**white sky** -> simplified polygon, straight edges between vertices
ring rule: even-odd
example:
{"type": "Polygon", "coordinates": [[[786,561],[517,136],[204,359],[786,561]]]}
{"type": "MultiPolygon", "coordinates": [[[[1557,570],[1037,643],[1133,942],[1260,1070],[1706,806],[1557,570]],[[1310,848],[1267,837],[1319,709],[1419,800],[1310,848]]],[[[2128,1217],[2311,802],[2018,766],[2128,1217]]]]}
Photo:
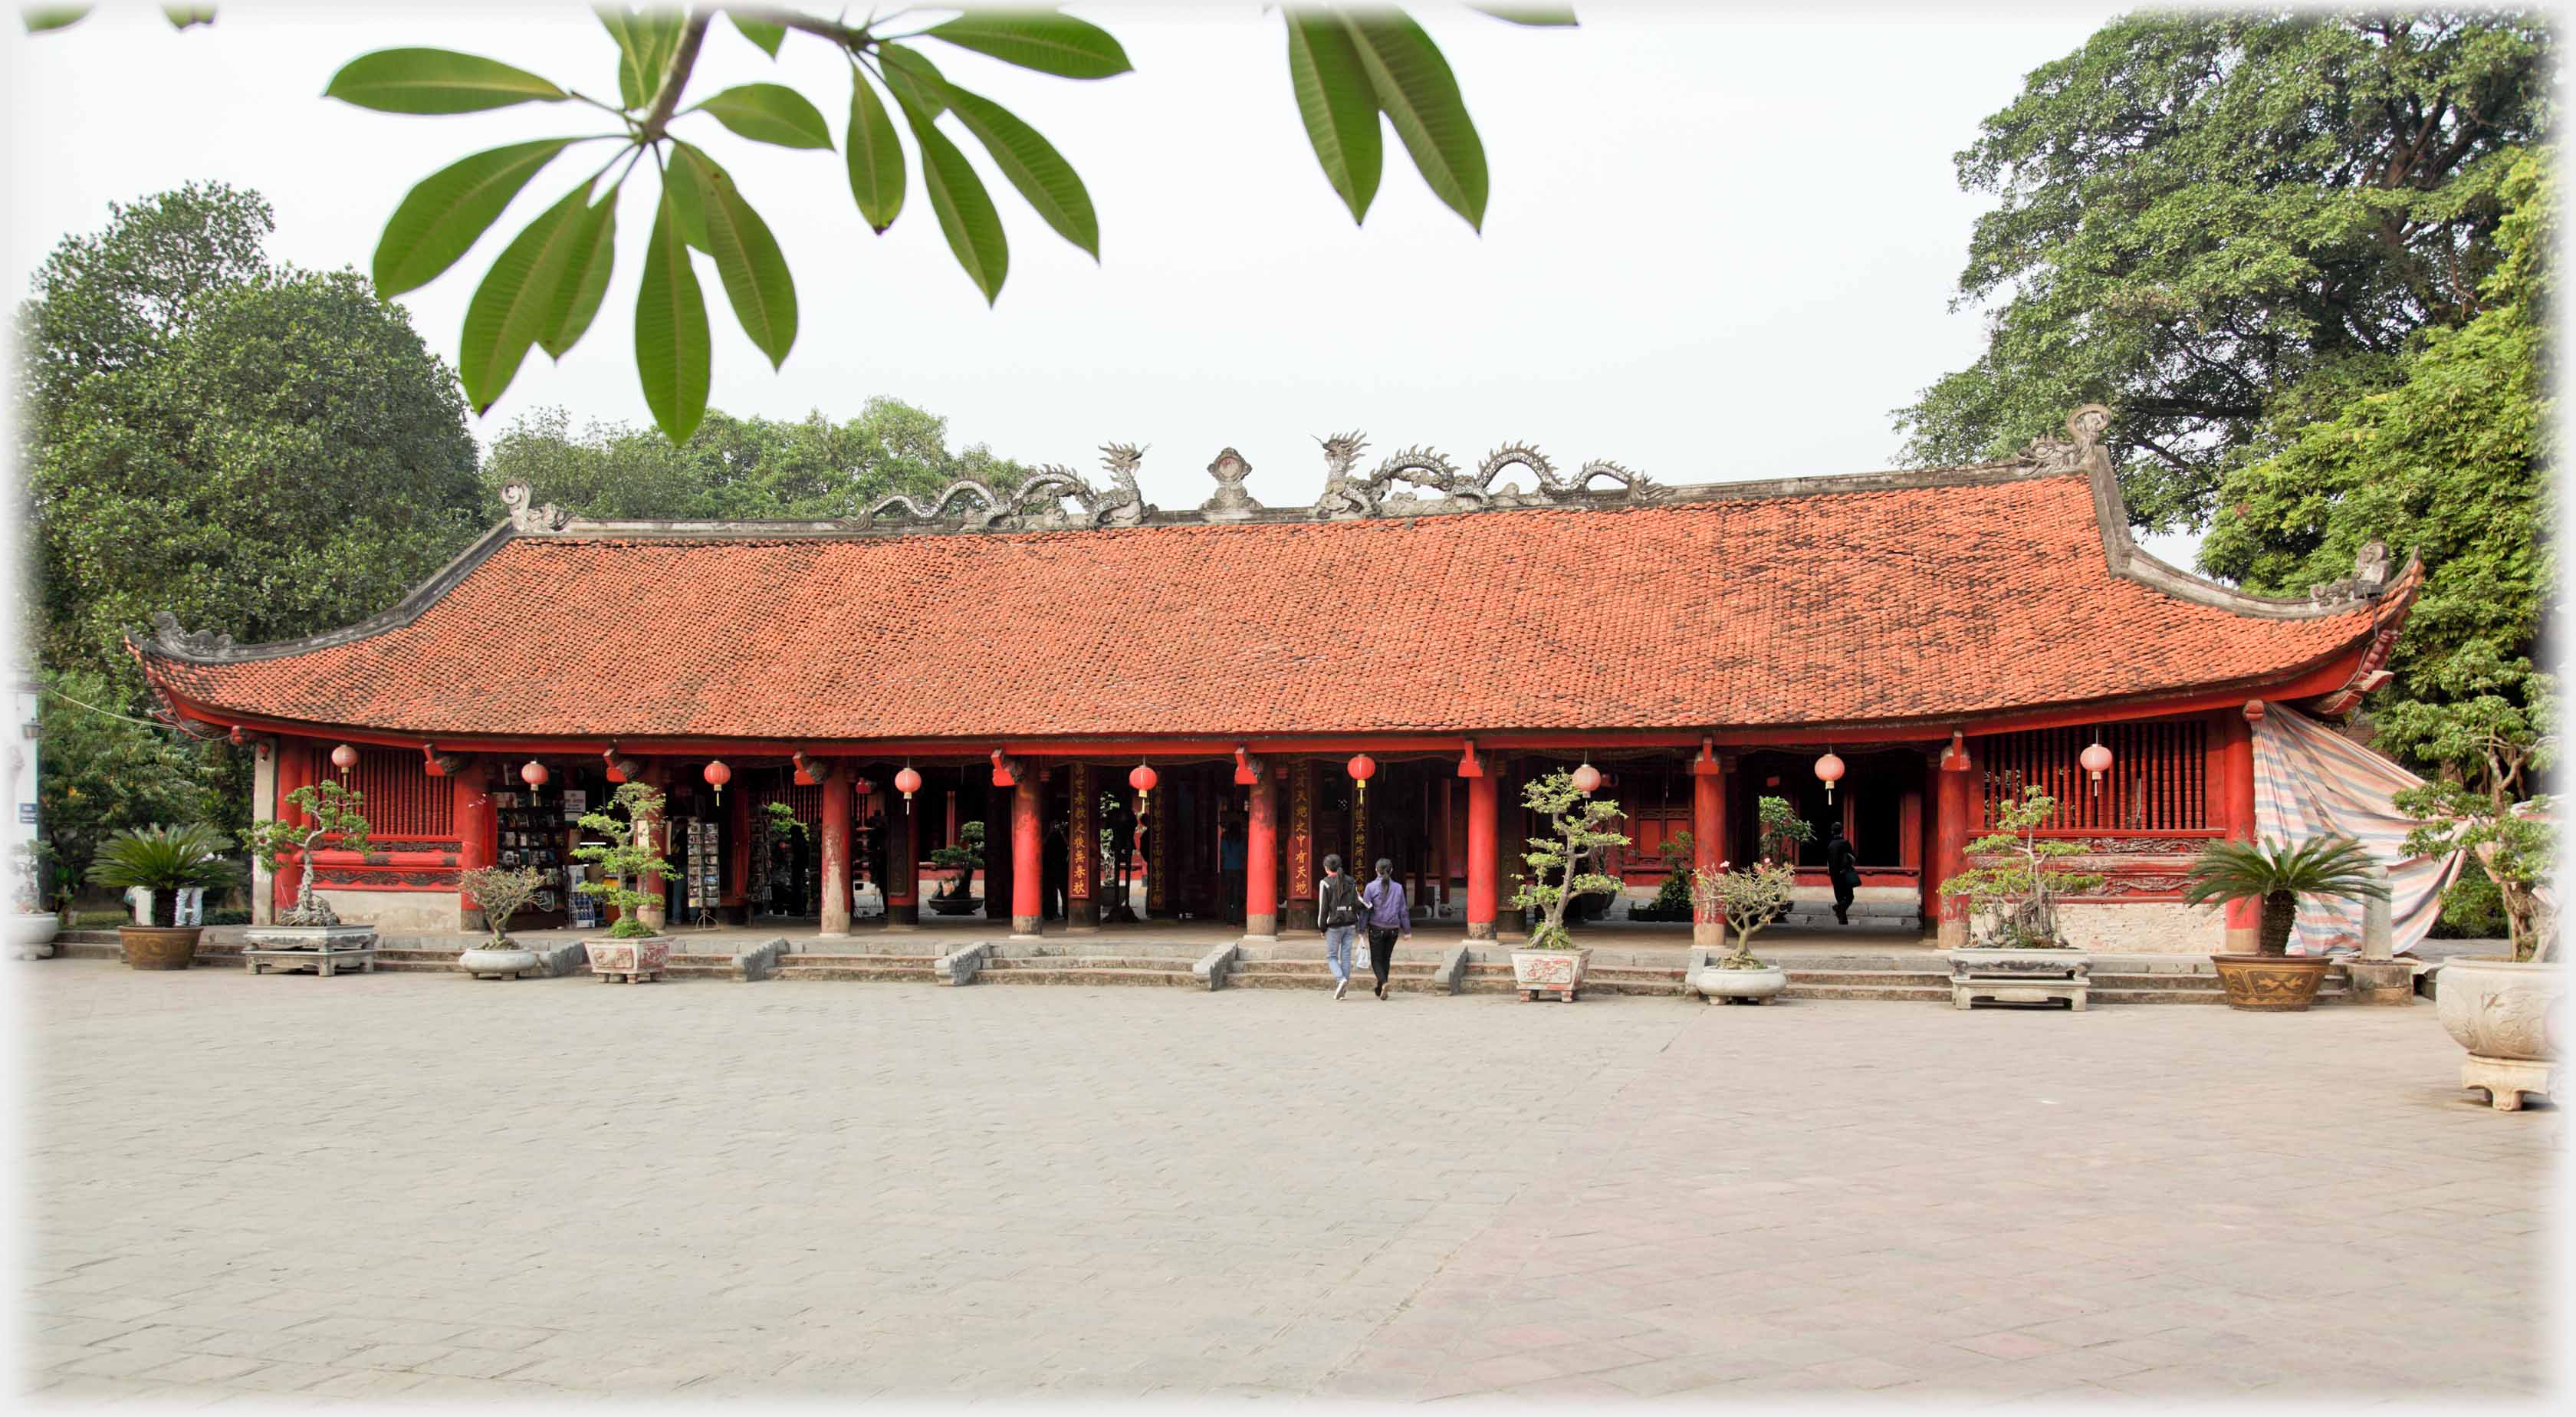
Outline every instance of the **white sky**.
{"type": "MultiPolygon", "coordinates": [[[[1420,441],[1468,462],[1505,440],[1531,439],[1563,464],[1608,456],[1670,483],[1863,470],[1891,465],[1899,444],[1887,414],[1980,347],[1977,317],[1947,308],[1980,200],[1957,190],[1950,159],[2033,66],[2074,49],[2115,7],[1581,6],[1581,30],[1524,30],[1439,2],[1414,7],[1453,62],[1488,150],[1493,192],[1481,238],[1434,200],[1390,134],[1386,179],[1365,228],[1354,228],[1308,151],[1288,87],[1279,18],[1251,4],[1068,7],[1119,35],[1138,72],[1093,84],[1050,78],[933,44],[949,77],[998,99],[1048,134],[1083,174],[1103,218],[1100,266],[1055,237],[986,166],[1011,239],[1011,277],[991,311],[952,262],[917,183],[898,225],[880,239],[857,218],[839,155],[766,148],[691,120],[779,235],[797,275],[802,332],[779,374],[739,334],[703,261],[715,333],[713,405],[738,414],[852,414],[870,393],[894,394],[949,417],[954,442],[1092,471],[1103,440],[1149,443],[1144,491],[1163,506],[1195,506],[1211,486],[1201,469],[1228,443],[1255,464],[1250,490],[1267,503],[1311,501],[1323,476],[1314,436],[1359,426],[1378,453],[1420,441]]],[[[468,151],[597,127],[589,110],[539,105],[441,119],[373,114],[317,96],[340,63],[371,49],[422,44],[490,55],[593,93],[615,92],[613,49],[585,7],[265,4],[223,4],[216,26],[172,34],[153,5],[113,4],[71,32],[6,38],[5,272],[12,301],[60,235],[100,227],[108,204],[207,177],[262,191],[277,208],[274,254],[302,265],[367,267],[381,224],[413,182],[468,151]]],[[[627,193],[617,280],[590,335],[558,368],[537,352],[478,432],[486,441],[520,411],[559,402],[581,417],[647,421],[631,362],[631,305],[648,210],[641,181],[627,193]]],[[[793,35],[775,64],[719,22],[691,92],[775,77],[799,84],[839,127],[847,106],[840,61],[818,41],[793,35]]],[[[498,247],[579,176],[576,155],[547,171],[456,269],[404,299],[431,346],[452,360],[465,303],[498,247]]]]}

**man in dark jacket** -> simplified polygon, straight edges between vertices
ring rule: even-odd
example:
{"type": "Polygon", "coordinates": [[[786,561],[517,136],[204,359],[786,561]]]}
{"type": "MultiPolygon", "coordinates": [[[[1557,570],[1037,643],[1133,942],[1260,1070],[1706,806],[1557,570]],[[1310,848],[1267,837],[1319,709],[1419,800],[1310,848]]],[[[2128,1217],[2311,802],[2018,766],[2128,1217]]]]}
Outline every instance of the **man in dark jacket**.
{"type": "Polygon", "coordinates": [[[1826,864],[1835,899],[1834,911],[1839,923],[1849,925],[1849,913],[1861,878],[1855,851],[1840,823],[1830,824],[1825,845],[1826,864]]]}

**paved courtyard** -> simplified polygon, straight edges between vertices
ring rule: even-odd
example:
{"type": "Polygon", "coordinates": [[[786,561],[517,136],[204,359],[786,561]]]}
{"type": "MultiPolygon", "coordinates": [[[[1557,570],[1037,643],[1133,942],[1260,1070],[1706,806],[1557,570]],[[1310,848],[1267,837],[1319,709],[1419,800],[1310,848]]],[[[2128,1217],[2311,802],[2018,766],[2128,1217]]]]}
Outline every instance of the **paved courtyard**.
{"type": "Polygon", "coordinates": [[[2545,1255],[2559,1113],[2494,1114],[2453,1089],[2459,1055],[2426,1006],[2265,1017],[2192,1006],[2031,1015],[1864,1002],[1725,1009],[1672,1000],[1398,996],[795,983],[604,986],[582,977],[501,984],[438,976],[282,977],[54,961],[16,967],[23,1016],[21,1385],[51,1399],[855,1395],[1769,1396],[1789,1392],[1988,1400],[2531,1396],[2551,1382],[2545,1255]]]}

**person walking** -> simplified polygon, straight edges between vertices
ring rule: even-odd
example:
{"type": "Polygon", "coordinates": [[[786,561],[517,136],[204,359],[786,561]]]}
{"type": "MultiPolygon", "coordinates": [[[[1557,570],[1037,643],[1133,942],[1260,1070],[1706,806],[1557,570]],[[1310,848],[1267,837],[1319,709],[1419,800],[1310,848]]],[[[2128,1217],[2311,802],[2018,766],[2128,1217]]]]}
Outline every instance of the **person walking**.
{"type": "Polygon", "coordinates": [[[1393,951],[1399,937],[1409,938],[1411,923],[1404,885],[1394,878],[1392,860],[1381,858],[1375,862],[1375,877],[1363,891],[1371,968],[1374,976],[1376,997],[1386,1001],[1393,951]]]}
{"type": "Polygon", "coordinates": [[[1837,822],[1829,826],[1825,848],[1826,864],[1835,899],[1834,912],[1839,923],[1849,925],[1849,913],[1861,878],[1854,848],[1845,835],[1841,824],[1837,822]]]}
{"type": "Polygon", "coordinates": [[[1352,969],[1352,942],[1364,909],[1359,886],[1343,871],[1341,858],[1336,854],[1328,854],[1324,859],[1325,876],[1316,884],[1317,918],[1325,939],[1328,965],[1336,981],[1332,997],[1337,1001],[1346,994],[1352,969]]]}

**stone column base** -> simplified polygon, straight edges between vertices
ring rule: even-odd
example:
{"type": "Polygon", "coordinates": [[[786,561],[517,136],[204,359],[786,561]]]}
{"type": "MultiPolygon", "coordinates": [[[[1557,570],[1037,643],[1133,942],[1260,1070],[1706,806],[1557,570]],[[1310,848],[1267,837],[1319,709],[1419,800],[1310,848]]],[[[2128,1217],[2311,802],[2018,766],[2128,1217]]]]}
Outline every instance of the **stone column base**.
{"type": "Polygon", "coordinates": [[[1940,948],[1953,950],[1966,948],[1968,943],[1968,922],[1963,916],[1958,918],[1943,918],[1938,925],[1937,940],[1940,948]]]}
{"type": "Polygon", "coordinates": [[[1243,938],[1267,941],[1276,939],[1279,931],[1279,917],[1276,913],[1247,915],[1243,938]]]}
{"type": "Polygon", "coordinates": [[[1473,940],[1494,940],[1498,938],[1495,922],[1487,921],[1482,922],[1468,921],[1465,927],[1466,938],[1473,940]]]}
{"type": "Polygon", "coordinates": [[[1719,947],[1725,945],[1726,927],[1723,921],[1704,921],[1694,920],[1692,938],[1695,945],[1719,947]]]}
{"type": "Polygon", "coordinates": [[[1043,918],[1037,915],[1015,915],[1011,917],[1012,938],[1022,940],[1042,938],[1043,918]]]}
{"type": "Polygon", "coordinates": [[[886,909],[888,928],[910,929],[919,926],[920,908],[916,902],[890,902],[886,909]]]}

